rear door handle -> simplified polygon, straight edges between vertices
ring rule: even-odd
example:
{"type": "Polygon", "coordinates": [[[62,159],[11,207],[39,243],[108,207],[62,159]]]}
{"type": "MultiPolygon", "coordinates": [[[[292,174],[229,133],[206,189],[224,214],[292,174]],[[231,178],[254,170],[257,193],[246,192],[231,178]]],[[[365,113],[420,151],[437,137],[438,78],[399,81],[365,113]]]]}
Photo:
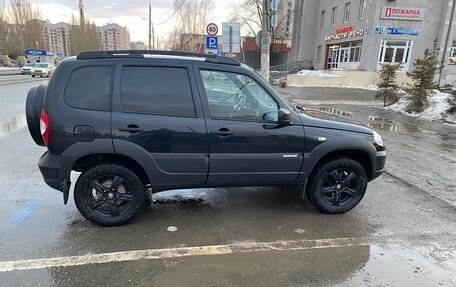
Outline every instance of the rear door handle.
{"type": "Polygon", "coordinates": [[[224,128],[220,128],[216,133],[219,137],[220,138],[227,138],[232,135],[232,132],[228,130],[230,129],[224,128]]]}
{"type": "Polygon", "coordinates": [[[117,130],[124,132],[136,133],[141,132],[144,130],[138,127],[138,126],[134,124],[131,124],[129,125],[125,128],[120,128],[117,130]]]}

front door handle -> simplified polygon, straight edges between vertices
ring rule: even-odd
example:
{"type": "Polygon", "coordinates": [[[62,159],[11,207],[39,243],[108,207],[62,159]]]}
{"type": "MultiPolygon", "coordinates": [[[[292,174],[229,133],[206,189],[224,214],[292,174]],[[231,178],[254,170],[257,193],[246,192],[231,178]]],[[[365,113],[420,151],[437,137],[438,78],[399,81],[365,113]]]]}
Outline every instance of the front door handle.
{"type": "Polygon", "coordinates": [[[136,133],[141,132],[144,130],[138,127],[138,126],[134,124],[131,124],[129,125],[125,128],[120,128],[117,130],[124,132],[136,133]]]}
{"type": "Polygon", "coordinates": [[[221,128],[215,133],[217,134],[219,138],[226,138],[230,137],[232,133],[232,132],[228,130],[230,129],[225,128],[221,128]]]}

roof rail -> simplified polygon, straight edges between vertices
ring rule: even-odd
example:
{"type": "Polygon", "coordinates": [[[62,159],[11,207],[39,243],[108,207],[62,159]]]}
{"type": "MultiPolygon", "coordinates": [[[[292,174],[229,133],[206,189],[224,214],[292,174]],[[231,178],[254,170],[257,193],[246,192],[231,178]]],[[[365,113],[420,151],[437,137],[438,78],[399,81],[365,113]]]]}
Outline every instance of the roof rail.
{"type": "Polygon", "coordinates": [[[117,50],[113,51],[89,51],[81,52],[76,58],[80,60],[91,59],[120,58],[144,58],[144,55],[160,55],[175,56],[192,57],[205,58],[205,62],[217,63],[240,66],[239,61],[233,58],[222,56],[190,52],[173,51],[153,50],[117,50]]]}

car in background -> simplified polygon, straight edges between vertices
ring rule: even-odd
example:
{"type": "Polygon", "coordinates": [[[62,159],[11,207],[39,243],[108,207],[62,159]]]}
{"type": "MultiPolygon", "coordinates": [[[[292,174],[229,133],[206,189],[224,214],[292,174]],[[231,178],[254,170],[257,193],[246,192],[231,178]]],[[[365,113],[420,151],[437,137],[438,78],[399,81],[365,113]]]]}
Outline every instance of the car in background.
{"type": "Polygon", "coordinates": [[[32,68],[30,73],[32,77],[38,76],[43,77],[50,77],[53,72],[55,68],[55,67],[53,64],[49,63],[38,63],[32,68]]]}
{"type": "Polygon", "coordinates": [[[36,66],[35,65],[34,63],[26,63],[21,69],[21,73],[22,75],[29,74],[31,73],[31,69],[36,66]]]}

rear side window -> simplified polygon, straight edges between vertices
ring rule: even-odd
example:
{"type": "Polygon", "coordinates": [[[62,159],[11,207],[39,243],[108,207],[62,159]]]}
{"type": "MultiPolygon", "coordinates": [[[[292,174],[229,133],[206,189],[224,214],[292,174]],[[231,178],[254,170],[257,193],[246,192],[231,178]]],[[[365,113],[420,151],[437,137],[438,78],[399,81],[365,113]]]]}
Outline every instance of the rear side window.
{"type": "Polygon", "coordinates": [[[105,111],[110,110],[109,105],[110,92],[112,72],[112,66],[92,66],[90,67],[84,67],[74,70],[67,84],[65,95],[65,102],[71,106],[78,108],[96,110],[101,110],[105,111]]]}
{"type": "Polygon", "coordinates": [[[195,116],[195,112],[187,68],[161,67],[124,67],[122,72],[121,95],[122,109],[124,112],[169,115],[195,116]]]}

